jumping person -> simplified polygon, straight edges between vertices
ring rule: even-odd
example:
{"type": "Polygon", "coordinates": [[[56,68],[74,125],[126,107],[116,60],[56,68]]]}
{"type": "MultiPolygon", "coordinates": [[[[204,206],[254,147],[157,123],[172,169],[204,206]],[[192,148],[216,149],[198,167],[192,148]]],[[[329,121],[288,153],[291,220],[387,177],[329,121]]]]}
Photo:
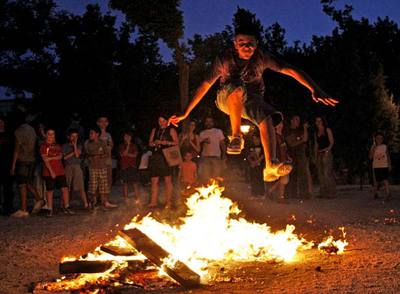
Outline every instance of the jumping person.
{"type": "Polygon", "coordinates": [[[227,50],[217,57],[208,76],[199,87],[183,115],[179,116],[172,116],[168,121],[174,125],[187,118],[192,110],[202,99],[214,83],[221,77],[221,86],[217,95],[217,107],[230,116],[232,135],[227,150],[227,154],[240,154],[245,144],[240,132],[241,117],[249,120],[259,127],[265,158],[265,167],[263,172],[265,181],[274,181],[290,172],[292,168],[291,164],[279,162],[276,158],[276,143],[275,132],[272,120],[272,115],[279,114],[271,105],[265,102],[263,98],[265,88],[263,78],[264,70],[269,69],[290,76],[311,91],[312,97],[316,103],[320,102],[329,106],[334,106],[339,102],[332,98],[319,88],[315,82],[304,72],[278,59],[269,53],[257,48],[257,34],[252,25],[238,27],[235,31],[234,47],[227,50]]]}

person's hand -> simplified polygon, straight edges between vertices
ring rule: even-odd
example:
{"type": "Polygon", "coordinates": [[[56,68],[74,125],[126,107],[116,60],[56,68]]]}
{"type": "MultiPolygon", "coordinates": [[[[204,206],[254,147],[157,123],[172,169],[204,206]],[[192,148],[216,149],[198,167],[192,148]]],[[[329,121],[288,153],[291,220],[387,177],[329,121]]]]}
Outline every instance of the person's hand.
{"type": "Polygon", "coordinates": [[[339,101],[331,97],[323,91],[319,89],[312,91],[312,97],[315,103],[319,103],[320,102],[328,106],[336,106],[337,103],[339,103],[339,101]]]}
{"type": "Polygon", "coordinates": [[[172,124],[173,125],[176,127],[178,127],[179,122],[183,121],[182,120],[186,119],[186,116],[184,115],[178,116],[175,115],[171,116],[168,120],[168,125],[172,124]]]}
{"type": "Polygon", "coordinates": [[[157,139],[157,141],[156,139],[153,143],[157,146],[157,145],[161,145],[162,143],[162,141],[157,139]]]}
{"type": "Polygon", "coordinates": [[[203,143],[208,144],[212,143],[211,142],[210,138],[208,137],[204,139],[203,142],[203,143]]]}
{"type": "Polygon", "coordinates": [[[10,171],[10,175],[13,176],[15,176],[15,167],[13,166],[10,171]]]}
{"type": "Polygon", "coordinates": [[[56,175],[53,170],[52,172],[51,170],[50,174],[52,179],[55,179],[56,177],[56,175]]]}
{"type": "Polygon", "coordinates": [[[308,129],[309,127],[308,121],[307,123],[306,121],[303,125],[304,130],[305,129],[308,129]]]}

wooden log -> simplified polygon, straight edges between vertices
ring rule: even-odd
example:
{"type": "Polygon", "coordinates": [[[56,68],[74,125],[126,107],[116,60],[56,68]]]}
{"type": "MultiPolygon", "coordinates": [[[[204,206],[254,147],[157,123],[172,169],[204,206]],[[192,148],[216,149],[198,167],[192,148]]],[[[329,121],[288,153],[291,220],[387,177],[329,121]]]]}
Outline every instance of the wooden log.
{"type": "Polygon", "coordinates": [[[116,256],[132,256],[137,254],[134,249],[130,248],[114,246],[104,245],[103,244],[100,248],[102,251],[110,254],[116,256]]]}
{"type": "Polygon", "coordinates": [[[69,261],[63,262],[59,264],[59,270],[60,274],[85,273],[101,273],[106,271],[111,268],[113,264],[112,261],[92,260],[76,260],[74,261],[69,261]]]}
{"type": "Polygon", "coordinates": [[[128,242],[132,246],[135,248],[145,256],[152,262],[159,267],[160,267],[172,278],[180,284],[186,287],[194,287],[200,285],[200,276],[183,263],[179,261],[173,267],[162,264],[164,259],[171,255],[146,235],[139,230],[135,228],[130,230],[119,231],[118,234],[128,242]]]}

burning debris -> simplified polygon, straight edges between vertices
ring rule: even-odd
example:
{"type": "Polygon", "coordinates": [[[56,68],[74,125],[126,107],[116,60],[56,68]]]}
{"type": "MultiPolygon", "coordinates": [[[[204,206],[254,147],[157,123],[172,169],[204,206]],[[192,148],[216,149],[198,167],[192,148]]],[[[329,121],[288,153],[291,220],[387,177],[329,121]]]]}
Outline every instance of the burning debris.
{"type": "MultiPolygon", "coordinates": [[[[180,284],[186,287],[191,287],[210,282],[219,277],[212,270],[212,263],[228,264],[228,262],[259,261],[289,262],[294,260],[298,251],[309,249],[314,246],[313,242],[305,240],[294,233],[295,227],[288,224],[284,230],[272,232],[268,225],[250,222],[239,216],[241,211],[231,200],[222,196],[223,189],[214,184],[197,190],[186,202],[188,210],[185,217],[180,219],[181,225],[175,226],[160,222],[148,215],[140,220],[136,217],[108,243],[98,247],[94,252],[79,258],[64,258],[60,265],[60,273],[68,275],[54,282],[37,284],[35,289],[53,291],[103,289],[109,287],[135,287],[147,289],[157,289],[176,286],[180,284]]],[[[334,241],[332,235],[318,245],[319,249],[329,253],[342,253],[347,243],[343,229],[343,240],[334,241]]]]}

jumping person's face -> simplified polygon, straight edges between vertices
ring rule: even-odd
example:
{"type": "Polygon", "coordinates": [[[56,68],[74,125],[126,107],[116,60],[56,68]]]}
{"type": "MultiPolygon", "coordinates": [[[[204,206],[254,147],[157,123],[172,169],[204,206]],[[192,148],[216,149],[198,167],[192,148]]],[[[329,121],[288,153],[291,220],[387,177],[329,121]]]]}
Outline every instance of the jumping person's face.
{"type": "Polygon", "coordinates": [[[55,131],[53,130],[48,130],[46,133],[46,142],[50,144],[56,143],[55,142],[55,131]]]}
{"type": "Polygon", "coordinates": [[[161,129],[165,129],[168,125],[168,121],[163,117],[159,117],[158,119],[158,123],[161,129]]]}
{"type": "Polygon", "coordinates": [[[291,123],[291,128],[295,129],[299,127],[300,125],[300,117],[298,116],[294,116],[291,118],[290,125],[291,123]]]}
{"type": "Polygon", "coordinates": [[[206,118],[205,123],[206,130],[207,129],[212,129],[214,126],[214,122],[212,118],[206,118]]]}
{"type": "Polygon", "coordinates": [[[253,55],[257,47],[257,41],[255,37],[253,36],[240,34],[235,36],[234,42],[234,46],[238,54],[241,59],[249,60],[253,55]]]}

